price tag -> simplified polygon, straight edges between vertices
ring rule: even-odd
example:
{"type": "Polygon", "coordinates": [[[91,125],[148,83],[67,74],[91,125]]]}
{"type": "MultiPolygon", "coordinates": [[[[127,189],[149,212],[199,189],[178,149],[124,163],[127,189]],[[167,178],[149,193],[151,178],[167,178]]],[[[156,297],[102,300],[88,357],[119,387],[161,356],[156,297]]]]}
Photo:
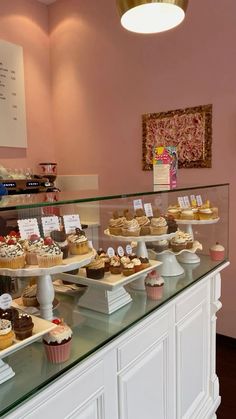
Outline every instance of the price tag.
{"type": "Polygon", "coordinates": [[[133,201],[134,210],[141,209],[143,209],[143,206],[142,199],[138,199],[133,201]]]}
{"type": "Polygon", "coordinates": [[[4,310],[5,310],[11,307],[12,302],[12,298],[10,294],[5,293],[0,296],[0,308],[4,310]]]}
{"type": "Polygon", "coordinates": [[[185,205],[183,197],[178,197],[178,203],[181,208],[185,208],[185,205]]]}
{"type": "Polygon", "coordinates": [[[124,250],[122,246],[120,246],[117,248],[117,252],[120,257],[123,257],[124,255],[124,250]]]}
{"type": "Polygon", "coordinates": [[[126,248],[126,252],[128,255],[132,254],[132,246],[131,245],[127,245],[126,248]]]}
{"type": "Polygon", "coordinates": [[[196,199],[195,195],[190,195],[190,197],[191,205],[194,206],[196,205],[196,199]]]}
{"type": "Polygon", "coordinates": [[[184,198],[184,201],[185,207],[188,208],[190,207],[190,202],[188,196],[184,196],[183,200],[184,198]]]}
{"type": "Polygon", "coordinates": [[[56,230],[60,230],[59,218],[57,216],[53,216],[51,217],[42,217],[42,224],[44,236],[46,236],[50,235],[51,231],[56,230]]]}
{"type": "Polygon", "coordinates": [[[18,220],[17,222],[19,227],[20,235],[22,239],[30,239],[28,238],[32,235],[35,235],[40,236],[40,234],[37,220],[36,218],[32,218],[30,219],[26,219],[18,220]]]}
{"type": "Polygon", "coordinates": [[[145,203],[144,206],[145,213],[147,217],[153,217],[153,212],[151,203],[145,203]]]}
{"type": "Polygon", "coordinates": [[[114,256],[115,254],[115,252],[113,248],[111,247],[110,246],[107,250],[107,253],[110,258],[114,256]]]}
{"type": "Polygon", "coordinates": [[[196,198],[197,204],[199,207],[203,205],[202,199],[201,195],[196,195],[196,198]]]}
{"type": "Polygon", "coordinates": [[[78,214],[74,214],[72,215],[64,215],[63,217],[65,230],[66,234],[70,234],[75,233],[75,229],[77,228],[81,229],[81,225],[80,218],[78,214]]]}

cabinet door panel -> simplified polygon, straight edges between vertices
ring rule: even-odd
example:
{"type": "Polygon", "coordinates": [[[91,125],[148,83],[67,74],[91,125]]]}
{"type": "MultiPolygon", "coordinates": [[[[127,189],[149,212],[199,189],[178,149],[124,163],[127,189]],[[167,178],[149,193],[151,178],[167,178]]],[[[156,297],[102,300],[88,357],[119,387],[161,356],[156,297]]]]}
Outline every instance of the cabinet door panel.
{"type": "Polygon", "coordinates": [[[204,398],[207,398],[208,394],[207,384],[209,376],[208,347],[208,336],[209,316],[207,312],[206,299],[194,310],[181,322],[176,326],[177,344],[177,418],[181,419],[194,418],[195,416],[194,412],[203,402],[204,398]]]}
{"type": "Polygon", "coordinates": [[[166,388],[168,379],[167,374],[167,337],[150,348],[139,358],[127,368],[120,373],[118,378],[119,388],[119,393],[120,419],[163,419],[167,418],[167,411],[166,388]]]}

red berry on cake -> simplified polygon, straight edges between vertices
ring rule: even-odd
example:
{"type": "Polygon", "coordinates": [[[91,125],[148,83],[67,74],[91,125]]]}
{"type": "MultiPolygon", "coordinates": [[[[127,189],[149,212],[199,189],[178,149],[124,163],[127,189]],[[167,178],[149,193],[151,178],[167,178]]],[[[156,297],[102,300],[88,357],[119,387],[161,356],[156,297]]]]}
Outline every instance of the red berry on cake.
{"type": "Polygon", "coordinates": [[[52,245],[53,243],[53,241],[51,237],[46,237],[44,240],[44,244],[47,245],[52,245]]]}

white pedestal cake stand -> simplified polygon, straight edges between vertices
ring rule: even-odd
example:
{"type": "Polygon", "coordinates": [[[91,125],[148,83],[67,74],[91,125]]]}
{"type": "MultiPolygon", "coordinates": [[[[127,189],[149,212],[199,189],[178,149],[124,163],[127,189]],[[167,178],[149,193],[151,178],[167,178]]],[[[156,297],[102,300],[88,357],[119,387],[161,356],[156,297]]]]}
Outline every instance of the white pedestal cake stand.
{"type": "MultiPolygon", "coordinates": [[[[158,241],[163,240],[168,240],[174,237],[175,233],[153,236],[155,235],[137,236],[118,236],[112,235],[110,234],[108,229],[104,231],[104,235],[105,234],[110,237],[114,240],[129,242],[136,242],[137,244],[137,248],[136,253],[138,257],[144,257],[148,258],[148,251],[146,246],[146,242],[158,241]]],[[[143,273],[143,274],[139,276],[139,278],[131,283],[130,282],[130,287],[135,290],[145,290],[145,284],[144,282],[146,274],[143,273]]],[[[177,260],[176,259],[176,264],[178,264],[177,260]]]]}
{"type": "MultiPolygon", "coordinates": [[[[191,260],[192,256],[194,261],[195,252],[198,250],[202,250],[202,245],[198,241],[194,241],[192,249],[185,249],[178,252],[174,252],[169,249],[164,251],[160,253],[156,252],[152,249],[149,249],[149,256],[153,259],[157,259],[163,262],[163,263],[158,270],[161,275],[166,276],[170,276],[168,277],[183,275],[184,271],[183,267],[177,261],[176,257],[180,258],[182,255],[184,260],[191,260]],[[190,258],[184,256],[186,254],[190,255],[190,258]]],[[[195,261],[193,262],[183,262],[186,263],[196,263],[195,261]]],[[[199,259],[200,262],[200,258],[199,259]]]]}
{"type": "Polygon", "coordinates": [[[161,262],[157,261],[150,261],[150,265],[148,268],[129,276],[125,276],[122,274],[116,274],[106,273],[103,279],[97,280],[86,277],[86,272],[85,268],[79,275],[72,275],[64,273],[59,275],[60,278],[68,281],[80,284],[87,285],[88,287],[84,294],[79,299],[78,305],[81,307],[86,308],[106,314],[110,314],[132,301],[130,294],[125,290],[124,286],[132,282],[142,276],[146,276],[149,271],[161,265],[161,262]]]}
{"type": "Polygon", "coordinates": [[[76,269],[83,266],[87,265],[95,256],[95,252],[94,250],[84,255],[73,256],[63,260],[63,264],[48,268],[40,268],[36,265],[29,266],[29,265],[24,268],[20,269],[14,269],[0,268],[0,275],[12,277],[37,277],[37,298],[39,302],[40,306],[40,313],[41,317],[47,320],[52,320],[53,316],[52,305],[54,298],[55,294],[53,286],[52,281],[51,275],[76,269]]]}
{"type": "MultiPolygon", "coordinates": [[[[192,225],[199,225],[197,226],[203,225],[214,224],[218,222],[220,218],[214,218],[216,219],[206,220],[177,220],[178,225],[185,225],[186,227],[186,232],[192,236],[192,237],[194,241],[194,237],[192,225]]],[[[178,257],[178,261],[182,263],[188,263],[192,264],[199,263],[200,259],[198,255],[194,252],[182,252],[178,257]]]]}
{"type": "Polygon", "coordinates": [[[0,350],[0,384],[8,380],[16,374],[8,364],[3,362],[1,359],[27,346],[37,340],[46,333],[55,328],[56,326],[55,324],[43,319],[38,318],[34,316],[31,316],[34,324],[33,332],[32,336],[21,341],[15,339],[12,345],[4,350],[0,350]]]}

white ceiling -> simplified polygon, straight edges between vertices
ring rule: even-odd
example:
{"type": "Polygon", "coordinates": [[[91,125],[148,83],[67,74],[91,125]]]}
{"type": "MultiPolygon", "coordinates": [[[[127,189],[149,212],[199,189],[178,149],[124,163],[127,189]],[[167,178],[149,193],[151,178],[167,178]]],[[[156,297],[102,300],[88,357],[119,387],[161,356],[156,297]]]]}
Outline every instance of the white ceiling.
{"type": "Polygon", "coordinates": [[[47,5],[49,5],[55,2],[57,0],[38,0],[38,1],[47,5]]]}

